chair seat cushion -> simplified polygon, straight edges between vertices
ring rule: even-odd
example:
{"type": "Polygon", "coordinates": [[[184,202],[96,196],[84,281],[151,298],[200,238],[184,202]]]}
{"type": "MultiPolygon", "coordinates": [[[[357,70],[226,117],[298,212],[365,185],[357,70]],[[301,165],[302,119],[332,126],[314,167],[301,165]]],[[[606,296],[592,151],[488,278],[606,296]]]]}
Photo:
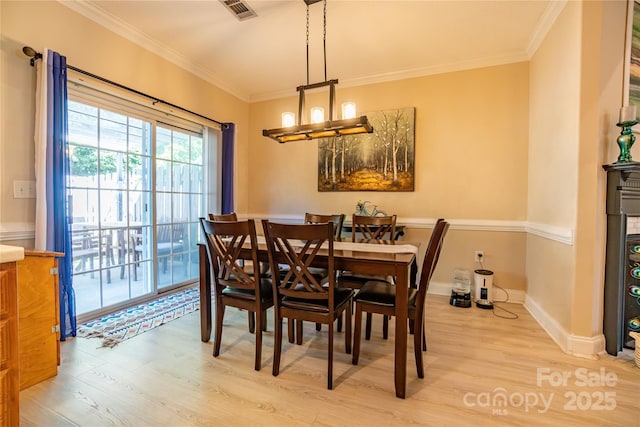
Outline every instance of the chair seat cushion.
{"type": "MultiPolygon", "coordinates": [[[[328,313],[328,300],[326,299],[319,300],[290,297],[285,296],[282,300],[282,305],[291,308],[309,311],[321,312],[328,313]]],[[[334,288],[334,304],[336,309],[347,302],[354,295],[354,291],[351,289],[334,288]]]]}
{"type": "MultiPolygon", "coordinates": [[[[222,291],[222,296],[229,297],[250,300],[255,301],[255,292],[250,289],[235,288],[231,286],[226,286],[222,291]]],[[[273,301],[273,292],[270,279],[260,278],[261,293],[262,301],[273,301]]]]}
{"type": "MultiPolygon", "coordinates": [[[[359,291],[355,298],[356,301],[364,301],[377,304],[393,306],[396,300],[396,286],[385,281],[369,281],[359,291]]],[[[414,307],[417,294],[417,289],[411,288],[408,291],[408,301],[409,307],[414,307]]]]}
{"type": "Polygon", "coordinates": [[[393,283],[393,278],[389,276],[375,275],[367,275],[350,272],[346,271],[341,273],[337,280],[338,287],[345,287],[360,288],[366,283],[370,281],[377,281],[384,282],[393,283]]]}

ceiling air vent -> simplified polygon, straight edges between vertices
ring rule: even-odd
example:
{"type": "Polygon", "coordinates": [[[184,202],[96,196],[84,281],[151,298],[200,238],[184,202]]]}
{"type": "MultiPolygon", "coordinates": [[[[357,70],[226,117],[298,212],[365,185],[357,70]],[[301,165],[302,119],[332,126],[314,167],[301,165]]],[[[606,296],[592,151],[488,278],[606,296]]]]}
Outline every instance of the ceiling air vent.
{"type": "Polygon", "coordinates": [[[221,3],[237,18],[241,21],[252,18],[258,16],[255,12],[245,1],[239,0],[220,0],[221,3]]]}

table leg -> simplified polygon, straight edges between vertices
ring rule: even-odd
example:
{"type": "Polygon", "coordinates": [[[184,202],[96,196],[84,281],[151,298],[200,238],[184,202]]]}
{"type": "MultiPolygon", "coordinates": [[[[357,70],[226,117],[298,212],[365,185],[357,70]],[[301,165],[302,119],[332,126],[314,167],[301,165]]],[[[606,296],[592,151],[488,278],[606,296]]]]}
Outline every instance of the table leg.
{"type": "Polygon", "coordinates": [[[409,270],[412,267],[409,266],[399,269],[397,276],[396,293],[396,311],[395,318],[396,322],[395,329],[395,380],[396,396],[399,398],[405,398],[406,390],[406,373],[407,351],[407,309],[407,303],[410,273],[409,270]]]}
{"type": "Polygon", "coordinates": [[[211,297],[211,271],[205,244],[199,244],[199,280],[200,302],[201,339],[202,342],[208,342],[210,338],[212,326],[212,319],[211,306],[212,302],[211,297]]]}

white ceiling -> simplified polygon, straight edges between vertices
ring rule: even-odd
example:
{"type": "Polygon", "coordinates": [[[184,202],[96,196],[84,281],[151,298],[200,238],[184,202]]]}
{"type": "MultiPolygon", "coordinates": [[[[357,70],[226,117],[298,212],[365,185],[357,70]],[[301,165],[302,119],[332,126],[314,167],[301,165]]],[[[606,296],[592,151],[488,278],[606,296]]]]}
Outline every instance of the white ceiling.
{"type": "MultiPolygon", "coordinates": [[[[327,79],[339,79],[339,87],[391,80],[529,60],[567,0],[412,0],[328,0],[327,5],[327,79]]],[[[241,21],[229,12],[219,0],[102,1],[102,0],[62,2],[61,3],[246,101],[256,101],[296,94],[295,87],[306,83],[306,6],[303,0],[243,0],[257,13],[257,17],[241,21]]],[[[322,2],[310,5],[310,83],[324,81],[322,6],[322,2]]]]}

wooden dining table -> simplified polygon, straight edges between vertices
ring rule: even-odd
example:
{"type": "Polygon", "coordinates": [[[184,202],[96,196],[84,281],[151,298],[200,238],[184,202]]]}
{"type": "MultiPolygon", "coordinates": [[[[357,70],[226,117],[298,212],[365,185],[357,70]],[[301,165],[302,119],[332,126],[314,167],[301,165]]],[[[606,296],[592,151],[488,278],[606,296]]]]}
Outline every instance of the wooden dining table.
{"type": "MultiPolygon", "coordinates": [[[[393,241],[358,242],[355,244],[346,242],[334,242],[334,265],[336,270],[348,270],[354,272],[373,275],[395,276],[396,287],[395,342],[395,365],[394,372],[396,396],[405,399],[406,391],[407,342],[408,329],[407,314],[408,290],[411,284],[415,282],[417,271],[416,255],[418,246],[414,243],[393,241]],[[390,252],[386,250],[393,250],[398,252],[390,252]],[[396,245],[401,247],[389,248],[396,245]]],[[[199,280],[200,291],[201,339],[204,343],[209,341],[211,335],[212,323],[211,269],[205,244],[199,243],[200,281],[199,280]]],[[[266,244],[259,240],[258,256],[259,262],[268,262],[268,254],[266,244]]],[[[312,266],[326,268],[327,256],[320,253],[315,258],[312,266]]],[[[250,259],[250,253],[247,249],[246,257],[250,259]]]]}

